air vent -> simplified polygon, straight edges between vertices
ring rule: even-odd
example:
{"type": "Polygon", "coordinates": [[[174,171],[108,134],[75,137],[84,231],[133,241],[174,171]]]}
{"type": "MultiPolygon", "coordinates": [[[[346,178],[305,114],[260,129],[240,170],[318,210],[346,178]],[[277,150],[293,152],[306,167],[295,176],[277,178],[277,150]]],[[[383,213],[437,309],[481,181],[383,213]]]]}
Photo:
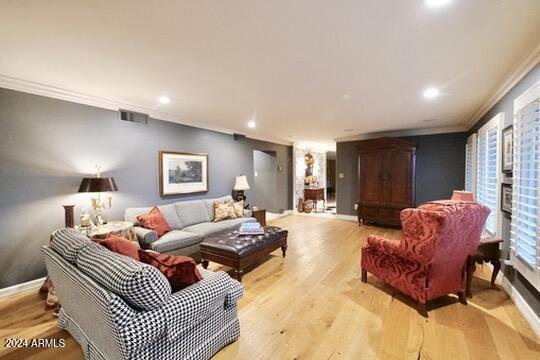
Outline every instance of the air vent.
{"type": "Polygon", "coordinates": [[[147,114],[130,111],[120,109],[119,111],[120,115],[120,120],[144,124],[148,124],[149,119],[149,115],[147,114]]]}

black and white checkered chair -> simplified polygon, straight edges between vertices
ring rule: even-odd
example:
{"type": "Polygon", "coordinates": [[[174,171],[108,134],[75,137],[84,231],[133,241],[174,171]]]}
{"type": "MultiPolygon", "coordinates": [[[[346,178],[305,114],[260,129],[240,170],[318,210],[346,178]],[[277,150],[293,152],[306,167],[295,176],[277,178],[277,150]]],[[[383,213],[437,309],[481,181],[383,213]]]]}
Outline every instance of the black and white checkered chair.
{"type": "Polygon", "coordinates": [[[114,253],[95,243],[74,229],[62,229],[54,232],[50,247],[44,246],[42,250],[49,275],[53,282],[62,307],[59,316],[59,326],[68,331],[80,343],[86,359],[207,359],[226,345],[238,339],[240,330],[237,314],[237,302],[243,294],[242,286],[223,272],[213,272],[202,270],[203,280],[183,290],[173,293],[167,280],[157,269],[127,257],[114,253]]]}

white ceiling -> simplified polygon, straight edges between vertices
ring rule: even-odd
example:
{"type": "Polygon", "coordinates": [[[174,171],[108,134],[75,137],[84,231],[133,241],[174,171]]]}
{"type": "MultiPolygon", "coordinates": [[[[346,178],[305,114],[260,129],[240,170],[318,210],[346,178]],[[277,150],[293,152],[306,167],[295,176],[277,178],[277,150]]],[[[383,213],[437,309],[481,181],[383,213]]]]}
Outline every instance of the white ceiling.
{"type": "Polygon", "coordinates": [[[540,43],[540,0],[455,0],[446,6],[429,9],[422,0],[333,0],[211,1],[53,0],[47,1],[3,0],[0,4],[0,74],[156,111],[169,120],[240,132],[255,137],[329,144],[332,139],[356,134],[404,129],[433,128],[464,125],[517,64],[540,43]],[[428,102],[421,95],[427,86],[439,86],[443,95],[428,102]],[[156,99],[165,94],[171,98],[171,104],[161,106],[156,99]],[[248,129],[246,124],[254,116],[258,128],[248,129]]]}

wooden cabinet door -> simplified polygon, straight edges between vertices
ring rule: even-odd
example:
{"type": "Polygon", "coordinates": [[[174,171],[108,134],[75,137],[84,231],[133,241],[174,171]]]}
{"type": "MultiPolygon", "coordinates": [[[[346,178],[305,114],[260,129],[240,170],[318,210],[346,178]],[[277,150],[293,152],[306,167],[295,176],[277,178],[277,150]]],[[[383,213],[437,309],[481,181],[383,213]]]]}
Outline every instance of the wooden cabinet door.
{"type": "Polygon", "coordinates": [[[412,202],[414,187],[414,156],[412,152],[398,149],[390,149],[385,152],[384,186],[385,206],[396,208],[403,208],[413,206],[412,202]]]}
{"type": "Polygon", "coordinates": [[[359,198],[361,206],[369,205],[380,206],[383,201],[382,177],[383,173],[383,158],[384,152],[380,151],[370,151],[359,154],[359,166],[358,177],[360,180],[360,189],[359,198]]]}

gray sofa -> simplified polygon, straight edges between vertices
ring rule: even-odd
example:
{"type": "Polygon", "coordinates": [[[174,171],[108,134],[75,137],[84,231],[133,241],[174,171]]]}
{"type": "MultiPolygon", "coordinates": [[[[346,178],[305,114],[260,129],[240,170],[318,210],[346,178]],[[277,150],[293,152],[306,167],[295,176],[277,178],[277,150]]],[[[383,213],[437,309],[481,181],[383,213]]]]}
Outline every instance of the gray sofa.
{"type": "Polygon", "coordinates": [[[139,245],[143,248],[162,253],[190,256],[198,259],[199,255],[199,244],[204,238],[225,230],[228,230],[244,222],[252,222],[257,221],[251,217],[251,212],[245,211],[243,218],[232,219],[217,222],[213,222],[214,218],[213,206],[215,201],[222,202],[233,199],[230,195],[218,198],[186,201],[177,202],[170,204],[157,206],[173,230],[165,234],[158,238],[155,231],[146,229],[141,226],[137,219],[138,215],[147,214],[153,207],[126,208],[125,213],[125,220],[134,223],[139,245]]]}
{"type": "Polygon", "coordinates": [[[77,230],[66,228],[53,233],[50,246],[41,247],[47,269],[61,304],[57,326],[68,331],[80,344],[86,360],[146,359],[184,359],[197,360],[208,359],[226,345],[238,339],[240,330],[236,304],[243,294],[242,285],[223,272],[212,272],[201,269],[202,280],[182,290],[173,293],[168,281],[158,269],[125,256],[115,253],[92,241],[77,230]]]}

